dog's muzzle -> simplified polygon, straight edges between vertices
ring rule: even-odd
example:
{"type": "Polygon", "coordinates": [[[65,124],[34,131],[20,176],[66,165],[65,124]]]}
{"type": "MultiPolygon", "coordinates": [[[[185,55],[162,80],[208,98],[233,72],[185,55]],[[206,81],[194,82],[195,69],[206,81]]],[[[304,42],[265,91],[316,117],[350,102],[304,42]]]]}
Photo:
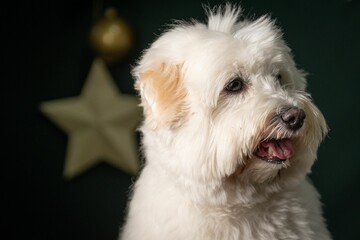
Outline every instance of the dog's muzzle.
{"type": "MultiPolygon", "coordinates": [[[[261,142],[257,148],[255,152],[255,156],[267,162],[276,164],[280,164],[293,157],[294,153],[294,149],[293,140],[290,138],[273,138],[261,142]]],[[[285,127],[289,131],[294,133],[297,131],[303,126],[305,117],[306,117],[304,110],[296,107],[287,107],[282,109],[277,116],[281,125],[285,127]]]]}

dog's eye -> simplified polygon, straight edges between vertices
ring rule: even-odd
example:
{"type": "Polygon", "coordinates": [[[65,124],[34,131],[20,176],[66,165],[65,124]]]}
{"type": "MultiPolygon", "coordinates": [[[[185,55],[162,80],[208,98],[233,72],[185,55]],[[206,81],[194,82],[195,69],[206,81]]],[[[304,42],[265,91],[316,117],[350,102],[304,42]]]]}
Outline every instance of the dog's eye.
{"type": "Polygon", "coordinates": [[[281,74],[279,72],[276,76],[276,78],[281,85],[282,85],[283,81],[283,78],[281,74]]]}
{"type": "Polygon", "coordinates": [[[228,92],[235,93],[241,91],[243,87],[243,80],[240,78],[238,77],[236,78],[231,81],[225,86],[225,90],[228,92]]]}

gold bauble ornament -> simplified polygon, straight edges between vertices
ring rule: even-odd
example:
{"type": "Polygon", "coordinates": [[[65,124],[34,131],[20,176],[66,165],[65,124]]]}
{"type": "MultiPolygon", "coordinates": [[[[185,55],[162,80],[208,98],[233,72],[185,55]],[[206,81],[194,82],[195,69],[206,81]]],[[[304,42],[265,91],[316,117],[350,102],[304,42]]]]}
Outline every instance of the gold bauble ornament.
{"type": "Polygon", "coordinates": [[[90,32],[90,42],[91,46],[95,52],[97,54],[107,62],[113,62],[118,60],[123,57],[128,53],[132,46],[133,42],[133,38],[132,33],[129,27],[124,20],[119,18],[115,9],[110,8],[105,11],[104,17],[95,23],[90,32]]]}

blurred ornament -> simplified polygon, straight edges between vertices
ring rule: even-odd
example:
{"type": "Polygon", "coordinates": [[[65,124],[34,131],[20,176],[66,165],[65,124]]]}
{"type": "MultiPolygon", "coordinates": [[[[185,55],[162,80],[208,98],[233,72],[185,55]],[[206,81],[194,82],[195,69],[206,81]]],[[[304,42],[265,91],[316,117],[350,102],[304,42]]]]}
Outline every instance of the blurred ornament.
{"type": "Polygon", "coordinates": [[[95,52],[97,54],[109,63],[114,62],[124,57],[130,50],[133,44],[133,36],[130,28],[125,21],[119,18],[115,9],[110,8],[105,11],[104,16],[99,20],[95,23],[90,32],[90,42],[91,46],[95,52]]]}
{"type": "Polygon", "coordinates": [[[105,161],[114,166],[130,174],[136,174],[139,169],[139,164],[136,147],[137,143],[135,139],[135,129],[141,118],[141,110],[138,106],[139,103],[136,97],[128,95],[121,94],[114,83],[102,59],[96,59],[93,63],[80,96],[69,98],[50,101],[41,104],[41,111],[69,135],[65,166],[64,169],[64,176],[69,179],[87,170],[101,161],[105,161]]]}

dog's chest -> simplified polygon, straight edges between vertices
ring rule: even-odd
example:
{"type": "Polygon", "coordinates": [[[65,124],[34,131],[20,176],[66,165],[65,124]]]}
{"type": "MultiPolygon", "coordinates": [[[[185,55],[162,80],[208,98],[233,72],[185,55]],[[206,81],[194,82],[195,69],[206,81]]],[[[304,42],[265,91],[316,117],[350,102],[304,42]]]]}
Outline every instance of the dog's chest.
{"type": "Polygon", "coordinates": [[[247,209],[234,207],[221,209],[204,209],[199,212],[199,216],[195,218],[197,222],[192,226],[198,226],[197,236],[193,239],[229,239],[233,240],[256,239],[260,240],[279,239],[295,240],[296,239],[312,239],[313,234],[307,222],[307,211],[297,199],[291,198],[275,199],[261,205],[247,209]]]}

